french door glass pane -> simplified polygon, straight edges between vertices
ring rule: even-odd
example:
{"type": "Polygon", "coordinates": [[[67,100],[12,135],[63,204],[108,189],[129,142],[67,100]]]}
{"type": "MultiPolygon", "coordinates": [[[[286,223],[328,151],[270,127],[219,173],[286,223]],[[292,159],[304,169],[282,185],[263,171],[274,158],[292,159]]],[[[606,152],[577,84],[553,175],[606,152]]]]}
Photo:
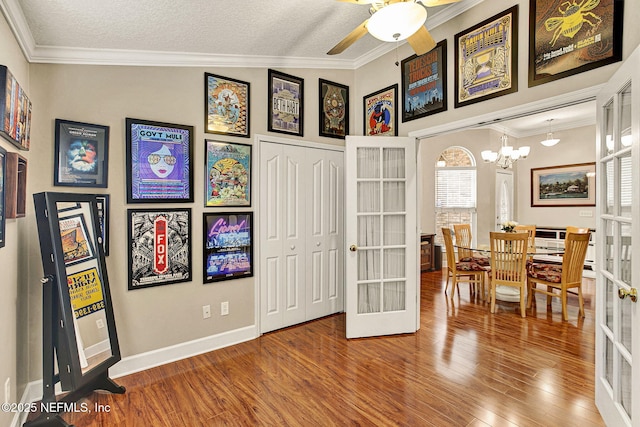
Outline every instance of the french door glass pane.
{"type": "Polygon", "coordinates": [[[384,283],[384,298],[383,311],[387,312],[392,311],[405,310],[406,293],[406,289],[405,282],[401,281],[395,282],[388,282],[384,283]]]}
{"type": "Polygon", "coordinates": [[[605,358],[606,363],[605,374],[605,378],[609,386],[613,389],[613,361],[614,363],[613,355],[614,351],[613,348],[613,344],[607,335],[606,339],[606,343],[605,358]]]}
{"type": "Polygon", "coordinates": [[[631,123],[632,114],[631,101],[631,88],[629,84],[624,90],[621,95],[620,127],[620,144],[619,149],[630,146],[632,142],[631,123]]]}
{"type": "Polygon", "coordinates": [[[380,178],[380,150],[377,148],[357,148],[357,178],[361,179],[372,178],[380,178]]]}
{"type": "Polygon", "coordinates": [[[621,315],[620,324],[620,340],[622,345],[632,354],[632,328],[631,324],[632,316],[632,305],[629,301],[625,300],[620,304],[620,317],[621,315]]]}
{"type": "Polygon", "coordinates": [[[621,240],[619,257],[620,267],[620,279],[628,285],[631,286],[632,282],[632,247],[631,224],[622,223],[620,227],[621,240]]]}
{"type": "Polygon", "coordinates": [[[377,215],[358,216],[358,231],[357,244],[360,248],[380,245],[380,216],[377,215]]]}
{"type": "Polygon", "coordinates": [[[358,213],[369,212],[380,212],[380,186],[379,182],[368,182],[358,182],[358,213]]]}
{"type": "Polygon", "coordinates": [[[632,369],[627,360],[621,357],[621,370],[620,379],[621,383],[620,398],[620,402],[625,411],[631,420],[632,418],[632,407],[631,403],[632,391],[632,369]]]}
{"type": "Polygon", "coordinates": [[[405,210],[405,184],[402,180],[402,182],[384,182],[384,193],[383,197],[384,201],[384,212],[401,212],[405,210]]]}
{"type": "Polygon", "coordinates": [[[395,249],[384,249],[384,279],[389,279],[404,278],[406,273],[405,270],[405,248],[399,248],[395,249]]]}
{"type": "Polygon", "coordinates": [[[631,152],[628,152],[620,157],[620,181],[616,187],[619,191],[620,203],[620,216],[631,219],[632,215],[632,167],[631,152]]]}
{"type": "Polygon", "coordinates": [[[383,174],[384,178],[405,178],[405,150],[400,148],[396,149],[392,148],[383,148],[383,158],[384,170],[383,174]]]}
{"type": "Polygon", "coordinates": [[[606,199],[606,204],[604,207],[604,213],[608,215],[614,215],[614,188],[615,183],[614,174],[614,165],[613,160],[609,160],[603,165],[604,169],[604,174],[602,178],[605,181],[604,185],[606,189],[607,194],[606,199]]]}
{"type": "Polygon", "coordinates": [[[603,239],[605,246],[604,248],[605,264],[602,268],[614,275],[613,266],[614,251],[613,246],[613,221],[605,221],[604,239],[603,239]]]}
{"type": "Polygon", "coordinates": [[[606,295],[605,293],[606,314],[605,323],[609,330],[612,331],[614,327],[613,323],[613,319],[614,303],[615,303],[614,296],[614,283],[610,280],[606,278],[606,295]]]}
{"type": "Polygon", "coordinates": [[[405,227],[405,215],[386,215],[384,218],[384,235],[383,240],[385,245],[404,245],[406,240],[405,227]]]}
{"type": "Polygon", "coordinates": [[[614,148],[613,127],[613,101],[611,101],[606,105],[604,106],[603,110],[604,118],[603,116],[604,121],[603,126],[604,124],[605,137],[602,143],[605,145],[601,147],[602,153],[606,153],[608,154],[612,153],[614,148]]]}
{"type": "Polygon", "coordinates": [[[358,250],[358,281],[373,280],[380,280],[380,250],[358,250]]]}
{"type": "Polygon", "coordinates": [[[358,286],[358,312],[359,314],[380,312],[380,303],[381,293],[380,289],[381,285],[380,283],[360,283],[358,286]]]}

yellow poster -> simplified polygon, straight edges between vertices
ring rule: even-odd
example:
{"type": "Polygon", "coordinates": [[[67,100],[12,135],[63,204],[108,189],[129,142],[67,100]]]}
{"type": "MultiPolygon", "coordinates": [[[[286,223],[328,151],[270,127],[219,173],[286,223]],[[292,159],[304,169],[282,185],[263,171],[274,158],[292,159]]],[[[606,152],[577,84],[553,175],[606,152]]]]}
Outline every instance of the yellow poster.
{"type": "Polygon", "coordinates": [[[70,299],[76,318],[79,318],[91,314],[104,308],[104,301],[100,279],[96,268],[92,268],[67,276],[70,299]]]}

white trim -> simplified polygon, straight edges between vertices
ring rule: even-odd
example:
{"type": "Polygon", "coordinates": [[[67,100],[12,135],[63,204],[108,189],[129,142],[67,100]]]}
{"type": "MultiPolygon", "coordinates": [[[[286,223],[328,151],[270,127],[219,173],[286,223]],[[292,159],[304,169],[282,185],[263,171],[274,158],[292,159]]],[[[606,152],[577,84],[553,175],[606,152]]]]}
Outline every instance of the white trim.
{"type": "Polygon", "coordinates": [[[95,356],[105,351],[110,350],[110,342],[108,338],[107,339],[85,348],[84,351],[85,357],[88,358],[95,356]]]}
{"type": "Polygon", "coordinates": [[[302,140],[298,140],[280,137],[276,137],[271,135],[256,134],[254,146],[259,146],[262,142],[269,143],[273,143],[303,147],[308,148],[314,148],[323,150],[338,151],[344,152],[346,150],[344,146],[328,144],[302,140]]]}

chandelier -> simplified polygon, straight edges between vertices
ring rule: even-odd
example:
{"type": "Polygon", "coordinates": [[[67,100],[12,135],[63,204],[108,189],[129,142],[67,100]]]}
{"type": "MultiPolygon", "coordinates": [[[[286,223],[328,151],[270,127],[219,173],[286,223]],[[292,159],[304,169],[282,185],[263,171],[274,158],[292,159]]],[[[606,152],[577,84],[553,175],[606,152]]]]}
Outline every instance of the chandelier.
{"type": "Polygon", "coordinates": [[[504,169],[508,168],[519,159],[523,159],[527,157],[530,151],[530,146],[523,146],[518,149],[514,149],[514,147],[508,144],[508,137],[505,132],[501,137],[501,149],[497,152],[489,150],[485,150],[480,153],[485,163],[494,163],[498,166],[504,169]]]}
{"type": "Polygon", "coordinates": [[[554,119],[548,119],[547,122],[549,123],[548,127],[548,131],[546,137],[546,139],[540,142],[543,145],[549,147],[556,145],[560,140],[558,138],[554,138],[552,133],[551,130],[551,121],[554,119]]]}

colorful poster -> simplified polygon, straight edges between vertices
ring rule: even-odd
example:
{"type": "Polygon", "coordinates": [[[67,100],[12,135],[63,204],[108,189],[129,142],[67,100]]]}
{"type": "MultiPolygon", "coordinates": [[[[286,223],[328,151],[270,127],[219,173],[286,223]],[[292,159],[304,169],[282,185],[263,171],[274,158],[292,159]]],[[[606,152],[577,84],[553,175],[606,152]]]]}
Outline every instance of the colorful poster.
{"type": "Polygon", "coordinates": [[[385,135],[390,136],[397,136],[398,132],[397,123],[397,97],[398,85],[396,84],[366,96],[363,98],[364,108],[364,122],[365,136],[385,135]]]}
{"type": "Polygon", "coordinates": [[[319,79],[320,107],[320,113],[319,132],[320,136],[344,139],[349,131],[349,90],[348,86],[322,79],[319,79]]]}
{"type": "Polygon", "coordinates": [[[30,131],[32,106],[31,102],[22,88],[6,66],[0,65],[0,134],[19,148],[23,150],[29,150],[30,146],[30,131]]]}
{"type": "Polygon", "coordinates": [[[250,84],[248,83],[208,73],[205,73],[205,101],[206,109],[205,132],[210,133],[249,137],[249,94],[250,84]]]}
{"type": "Polygon", "coordinates": [[[80,318],[104,309],[105,306],[100,278],[96,267],[76,273],[67,276],[67,280],[70,298],[76,319],[80,318]]]}
{"type": "Polygon", "coordinates": [[[253,217],[251,212],[245,213],[228,213],[204,214],[205,247],[204,254],[204,283],[253,276],[252,243],[252,221],[253,217]]]}
{"type": "Polygon", "coordinates": [[[447,110],[446,59],[446,40],[443,40],[432,50],[420,56],[414,55],[402,61],[401,65],[402,71],[402,121],[405,122],[447,110]]]}
{"type": "Polygon", "coordinates": [[[90,243],[86,226],[82,214],[59,219],[60,234],[65,265],[71,265],[85,261],[94,258],[94,251],[90,243]]]}
{"type": "Polygon", "coordinates": [[[269,110],[268,131],[290,134],[301,136],[303,135],[303,79],[269,69],[269,110]]]}
{"type": "Polygon", "coordinates": [[[191,209],[166,209],[140,210],[128,209],[129,221],[128,226],[129,248],[129,290],[188,281],[192,280],[191,265],[191,209]]]}
{"type": "Polygon", "coordinates": [[[251,145],[237,144],[206,140],[206,183],[205,206],[209,207],[216,206],[251,206],[251,145]]]}
{"type": "Polygon", "coordinates": [[[193,127],[127,119],[128,167],[129,182],[128,193],[128,203],[147,201],[162,202],[169,200],[189,202],[193,201],[192,172],[191,168],[193,127]]]}
{"type": "Polygon", "coordinates": [[[55,170],[54,185],[101,187],[107,187],[107,158],[109,127],[56,119],[55,138],[55,170]]]}

